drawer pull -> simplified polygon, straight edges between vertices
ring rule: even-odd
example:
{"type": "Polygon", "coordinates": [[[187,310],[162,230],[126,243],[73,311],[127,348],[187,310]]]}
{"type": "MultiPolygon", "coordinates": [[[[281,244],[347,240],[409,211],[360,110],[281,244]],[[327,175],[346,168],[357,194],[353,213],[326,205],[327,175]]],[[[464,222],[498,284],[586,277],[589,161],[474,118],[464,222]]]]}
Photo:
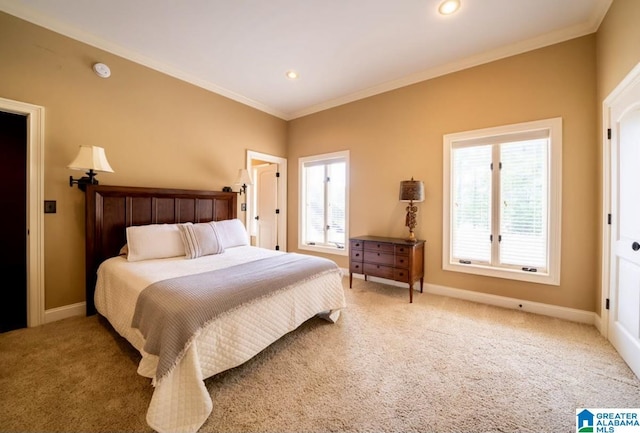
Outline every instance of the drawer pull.
{"type": "Polygon", "coordinates": [[[355,256],[358,257],[360,256],[360,253],[356,253],[355,256]]]}
{"type": "Polygon", "coordinates": [[[380,256],[380,253],[377,253],[377,256],[380,256]]]}

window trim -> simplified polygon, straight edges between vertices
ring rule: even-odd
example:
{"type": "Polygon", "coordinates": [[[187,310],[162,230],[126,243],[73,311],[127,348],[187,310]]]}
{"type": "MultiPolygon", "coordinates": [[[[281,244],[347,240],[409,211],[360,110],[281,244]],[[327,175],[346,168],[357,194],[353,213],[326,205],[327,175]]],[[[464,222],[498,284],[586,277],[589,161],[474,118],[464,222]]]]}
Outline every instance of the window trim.
{"type": "Polygon", "coordinates": [[[328,254],[332,254],[344,256],[348,256],[349,222],[349,167],[350,161],[349,159],[350,153],[349,149],[344,151],[340,151],[303,157],[299,157],[298,162],[299,173],[298,180],[298,249],[328,254]],[[336,159],[345,160],[345,243],[344,248],[338,248],[333,246],[323,245],[308,245],[303,242],[303,235],[305,220],[304,205],[305,207],[304,168],[305,164],[312,162],[320,162],[329,161],[336,159]]]}
{"type": "Polygon", "coordinates": [[[443,270],[552,285],[560,285],[561,237],[562,146],[562,117],[534,121],[448,134],[443,135],[443,243],[442,256],[443,270]],[[544,130],[548,131],[550,142],[549,156],[548,203],[549,207],[548,216],[548,267],[547,272],[528,272],[520,269],[498,268],[490,265],[474,264],[461,264],[453,261],[451,255],[452,228],[451,223],[451,199],[453,195],[451,178],[452,168],[452,160],[451,155],[455,144],[477,145],[488,142],[492,137],[498,137],[498,142],[503,140],[506,135],[519,137],[537,133],[544,130]]]}

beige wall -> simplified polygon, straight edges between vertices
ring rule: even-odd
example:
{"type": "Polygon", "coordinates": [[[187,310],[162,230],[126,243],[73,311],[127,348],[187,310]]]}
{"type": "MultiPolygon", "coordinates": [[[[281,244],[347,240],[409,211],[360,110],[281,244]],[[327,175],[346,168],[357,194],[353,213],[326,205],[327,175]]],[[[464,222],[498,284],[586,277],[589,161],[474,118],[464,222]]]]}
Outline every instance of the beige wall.
{"type": "MultiPolygon", "coordinates": [[[[640,61],[640,0],[614,0],[598,30],[596,39],[597,73],[597,108],[598,130],[597,134],[598,156],[598,179],[602,179],[603,148],[602,131],[602,102],[640,61]]],[[[597,304],[596,310],[599,314],[601,303],[601,285],[599,284],[596,300],[597,304]]],[[[604,212],[601,206],[599,214],[599,240],[601,240],[602,228],[602,216],[604,212]]],[[[600,180],[598,192],[599,203],[602,202],[603,193],[600,180]]],[[[600,251],[602,251],[602,245],[599,241],[600,251]]],[[[599,282],[601,277],[599,272],[599,282]]]]}
{"type": "Polygon", "coordinates": [[[287,122],[249,107],[5,14],[0,12],[0,97],[45,106],[45,144],[44,199],[57,201],[57,213],[44,215],[45,269],[45,303],[47,309],[84,301],[84,194],[76,188],[68,187],[68,176],[80,177],[83,173],[65,168],[76,155],[78,146],[84,144],[104,147],[115,174],[103,173],[97,177],[102,184],[220,190],[234,182],[238,168],[245,167],[247,149],[286,158],[287,122]],[[92,72],[91,65],[98,61],[108,64],[113,72],[109,79],[101,79],[92,72]]]}
{"type": "MultiPolygon", "coordinates": [[[[404,224],[405,206],[398,201],[399,182],[412,176],[425,182],[426,202],[419,204],[417,236],[427,240],[426,279],[428,283],[592,311],[595,307],[598,258],[597,250],[598,180],[597,175],[595,34],[430,80],[291,121],[289,127],[289,164],[295,168],[300,156],[350,149],[351,166],[350,181],[350,235],[406,236],[408,232],[404,224]],[[563,117],[563,144],[562,269],[560,286],[542,285],[442,271],[442,134],[548,118],[563,117]]],[[[297,245],[298,191],[297,170],[289,170],[289,250],[295,250],[297,245]]],[[[341,266],[348,267],[348,258],[333,256],[341,266]]]]}
{"type": "Polygon", "coordinates": [[[598,108],[601,109],[601,104],[607,96],[618,84],[640,61],[640,2],[636,0],[614,0],[598,30],[596,39],[597,55],[597,72],[598,108]]]}
{"type": "MultiPolygon", "coordinates": [[[[425,181],[427,200],[420,205],[417,235],[427,240],[426,282],[447,286],[599,312],[600,267],[601,163],[601,102],[638,61],[640,2],[633,0],[615,0],[596,35],[591,35],[427,81],[287,122],[0,12],[0,97],[45,106],[45,199],[58,201],[58,213],[45,215],[46,309],[84,301],[84,197],[80,191],[68,187],[68,175],[82,175],[66,169],[81,143],[103,146],[116,173],[99,175],[102,184],[218,189],[233,182],[237,169],[244,166],[247,149],[289,158],[289,250],[297,250],[297,157],[346,149],[351,149],[350,235],[375,234],[405,236],[404,207],[397,199],[399,182],[412,176],[425,181]],[[441,270],[442,222],[442,134],[558,116],[564,119],[562,273],[560,286],[547,286],[445,272],[441,270]],[[105,81],[92,74],[91,65],[100,60],[112,68],[112,77],[105,81]]],[[[343,268],[348,266],[346,258],[332,256],[343,268]]]]}

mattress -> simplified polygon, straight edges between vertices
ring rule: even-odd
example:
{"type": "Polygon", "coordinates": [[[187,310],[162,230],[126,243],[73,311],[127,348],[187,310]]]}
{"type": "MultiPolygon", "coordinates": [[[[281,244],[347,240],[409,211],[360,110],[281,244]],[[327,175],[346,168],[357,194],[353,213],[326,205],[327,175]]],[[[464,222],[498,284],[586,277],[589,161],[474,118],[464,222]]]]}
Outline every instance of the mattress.
{"type": "Polygon", "coordinates": [[[285,334],[294,330],[307,320],[318,315],[332,322],[337,320],[345,302],[340,270],[324,274],[276,292],[272,295],[249,303],[216,318],[199,331],[174,369],[159,382],[154,379],[159,358],[144,351],[144,338],[139,331],[130,327],[139,293],[149,285],[157,281],[219,269],[276,255],[287,253],[248,246],[226,248],[223,254],[205,256],[190,260],[181,257],[130,262],[124,257],[113,257],[102,263],[98,270],[95,298],[96,310],[109,320],[114,329],[134,346],[143,355],[138,367],[139,375],[153,379],[154,391],[146,416],[147,423],[158,432],[197,431],[206,420],[213,409],[213,402],[204,384],[204,379],[244,363],[285,334]]]}

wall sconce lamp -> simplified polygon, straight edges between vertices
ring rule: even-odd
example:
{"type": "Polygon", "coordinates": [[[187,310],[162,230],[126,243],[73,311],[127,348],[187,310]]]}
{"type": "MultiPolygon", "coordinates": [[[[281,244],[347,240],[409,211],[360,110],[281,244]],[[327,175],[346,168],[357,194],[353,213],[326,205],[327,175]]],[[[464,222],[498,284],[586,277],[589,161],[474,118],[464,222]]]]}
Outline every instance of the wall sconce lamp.
{"type": "Polygon", "coordinates": [[[413,202],[420,202],[424,201],[424,185],[422,181],[415,181],[412,176],[411,180],[405,181],[401,181],[399,198],[401,202],[409,202],[409,204],[406,208],[407,214],[405,224],[409,229],[409,236],[406,241],[412,242],[416,242],[416,238],[414,232],[417,222],[416,215],[418,208],[413,202]]]}
{"type": "Polygon", "coordinates": [[[81,146],[75,159],[66,167],[75,170],[87,170],[86,176],[76,179],[71,176],[70,175],[69,182],[70,187],[77,183],[79,189],[86,192],[86,185],[91,184],[96,185],[100,182],[94,177],[98,174],[95,172],[114,172],[108,162],[103,148],[95,146],[81,146]]]}
{"type": "Polygon", "coordinates": [[[245,194],[244,203],[241,204],[241,211],[247,211],[247,198],[246,194],[248,185],[252,185],[252,180],[248,170],[244,169],[239,169],[238,176],[237,180],[235,181],[235,185],[240,185],[240,189],[239,193],[240,195],[245,194]]]}
{"type": "Polygon", "coordinates": [[[243,193],[246,195],[247,186],[252,184],[252,180],[248,171],[249,170],[243,169],[239,169],[238,173],[238,177],[234,184],[237,185],[241,185],[239,193],[241,196],[243,193]]]}

